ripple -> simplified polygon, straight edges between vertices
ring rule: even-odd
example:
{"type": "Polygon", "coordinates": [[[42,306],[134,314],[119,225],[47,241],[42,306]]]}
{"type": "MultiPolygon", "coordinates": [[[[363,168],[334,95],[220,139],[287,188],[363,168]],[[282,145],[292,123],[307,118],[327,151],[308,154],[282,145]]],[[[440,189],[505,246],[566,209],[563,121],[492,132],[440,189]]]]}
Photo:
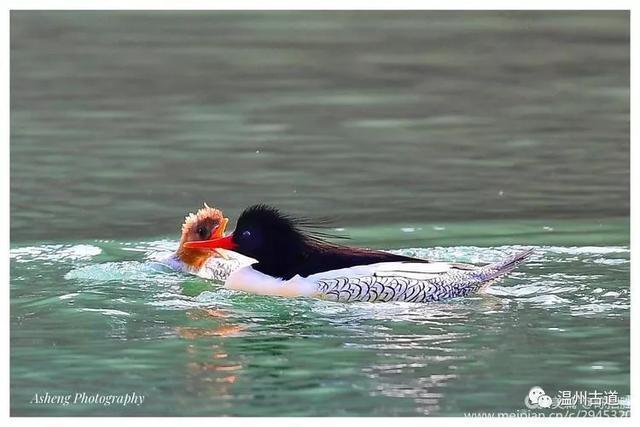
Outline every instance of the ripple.
{"type": "Polygon", "coordinates": [[[108,316],[130,316],[130,313],[125,312],[123,311],[111,309],[100,309],[86,308],[82,308],[81,311],[90,312],[96,312],[101,313],[108,316]]]}
{"type": "Polygon", "coordinates": [[[89,259],[102,253],[102,249],[96,246],[83,244],[77,245],[52,245],[32,246],[10,249],[10,258],[18,262],[27,262],[50,261],[64,262],[71,260],[78,260],[89,259]]]}
{"type": "Polygon", "coordinates": [[[177,279],[177,275],[167,267],[161,264],[152,262],[128,261],[122,261],[118,262],[109,262],[84,266],[73,269],[64,275],[64,278],[68,280],[78,280],[98,282],[123,281],[135,281],[156,280],[164,282],[172,278],[177,279]]]}
{"type": "Polygon", "coordinates": [[[622,315],[630,310],[630,305],[618,302],[612,303],[597,302],[597,303],[579,305],[571,307],[571,314],[575,316],[589,316],[605,314],[611,317],[617,317],[622,315]]]}
{"type": "Polygon", "coordinates": [[[605,246],[601,247],[597,246],[579,246],[565,247],[551,246],[544,247],[544,251],[563,254],[577,255],[584,254],[601,254],[624,253],[629,253],[630,249],[625,247],[617,246],[605,246]]]}
{"type": "Polygon", "coordinates": [[[542,305],[544,306],[570,304],[568,303],[572,302],[568,299],[562,298],[556,295],[538,295],[524,300],[535,305],[542,305]]]}

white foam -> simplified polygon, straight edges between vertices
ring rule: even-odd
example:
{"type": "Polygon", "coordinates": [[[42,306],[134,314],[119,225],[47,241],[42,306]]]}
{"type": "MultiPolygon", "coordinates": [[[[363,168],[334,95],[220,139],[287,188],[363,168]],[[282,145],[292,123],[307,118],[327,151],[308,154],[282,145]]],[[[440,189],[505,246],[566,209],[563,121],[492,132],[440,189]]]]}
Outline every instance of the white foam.
{"type": "Polygon", "coordinates": [[[32,246],[17,248],[10,250],[10,258],[14,259],[18,262],[43,261],[65,261],[72,260],[89,259],[102,253],[102,249],[96,246],[84,244],[70,246],[66,245],[54,245],[32,246]]]}
{"type": "Polygon", "coordinates": [[[130,313],[128,313],[123,311],[110,309],[98,309],[86,308],[82,308],[81,311],[92,312],[96,312],[104,314],[108,316],[130,316],[130,313]]]}

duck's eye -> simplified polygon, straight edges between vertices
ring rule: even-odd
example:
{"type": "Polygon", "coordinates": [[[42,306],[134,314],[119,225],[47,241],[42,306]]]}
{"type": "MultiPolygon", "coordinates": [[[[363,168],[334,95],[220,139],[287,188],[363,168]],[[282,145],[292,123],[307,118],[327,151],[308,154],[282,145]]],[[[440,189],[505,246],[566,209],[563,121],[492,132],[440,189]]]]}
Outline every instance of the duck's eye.
{"type": "Polygon", "coordinates": [[[242,237],[246,239],[250,238],[251,236],[251,232],[247,230],[242,233],[242,237]]]}
{"type": "Polygon", "coordinates": [[[207,238],[209,235],[209,230],[205,227],[202,226],[197,229],[197,233],[200,238],[203,239],[207,238]]]}

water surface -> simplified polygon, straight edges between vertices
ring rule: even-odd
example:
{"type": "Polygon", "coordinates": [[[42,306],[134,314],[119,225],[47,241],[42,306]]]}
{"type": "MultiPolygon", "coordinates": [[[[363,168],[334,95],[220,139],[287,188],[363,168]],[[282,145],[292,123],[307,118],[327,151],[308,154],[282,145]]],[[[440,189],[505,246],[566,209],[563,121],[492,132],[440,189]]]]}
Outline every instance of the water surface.
{"type": "MultiPolygon", "coordinates": [[[[177,246],[174,238],[146,241],[95,240],[66,244],[15,247],[11,252],[12,302],[11,377],[13,414],[86,415],[381,415],[461,415],[472,411],[524,411],[524,396],[536,384],[554,395],[560,390],[615,390],[622,396],[629,395],[629,246],[615,243],[611,238],[626,239],[626,220],[609,224],[605,246],[597,230],[590,234],[591,242],[578,246],[562,245],[538,246],[533,260],[484,295],[432,304],[391,303],[379,304],[341,304],[317,300],[265,297],[224,290],[219,284],[174,272],[155,262],[177,246]],[[52,393],[139,393],[147,398],[142,406],[115,407],[95,405],[30,405],[34,393],[52,393]]],[[[396,227],[346,229],[348,235],[395,235],[394,244],[405,247],[400,253],[437,259],[476,262],[493,262],[519,247],[512,244],[490,248],[464,245],[455,235],[459,226],[421,224],[422,236],[431,235],[433,241],[450,235],[456,246],[411,247],[411,233],[396,227]]],[[[521,223],[513,228],[540,229],[528,239],[543,242],[550,231],[521,223]]],[[[570,241],[571,225],[561,222],[553,225],[570,241]]],[[[521,236],[503,230],[501,240],[512,243],[521,236]]],[[[498,231],[487,223],[477,225],[477,229],[498,231]]]]}

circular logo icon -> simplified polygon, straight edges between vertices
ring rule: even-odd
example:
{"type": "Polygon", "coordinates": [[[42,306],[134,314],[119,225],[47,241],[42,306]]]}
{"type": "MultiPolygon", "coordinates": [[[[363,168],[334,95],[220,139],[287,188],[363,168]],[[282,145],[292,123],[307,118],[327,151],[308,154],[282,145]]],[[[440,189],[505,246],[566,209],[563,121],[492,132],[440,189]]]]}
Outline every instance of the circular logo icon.
{"type": "Polygon", "coordinates": [[[550,396],[546,395],[543,389],[539,386],[535,386],[530,389],[527,395],[524,400],[525,406],[530,409],[549,408],[552,406],[553,400],[550,396]]]}

